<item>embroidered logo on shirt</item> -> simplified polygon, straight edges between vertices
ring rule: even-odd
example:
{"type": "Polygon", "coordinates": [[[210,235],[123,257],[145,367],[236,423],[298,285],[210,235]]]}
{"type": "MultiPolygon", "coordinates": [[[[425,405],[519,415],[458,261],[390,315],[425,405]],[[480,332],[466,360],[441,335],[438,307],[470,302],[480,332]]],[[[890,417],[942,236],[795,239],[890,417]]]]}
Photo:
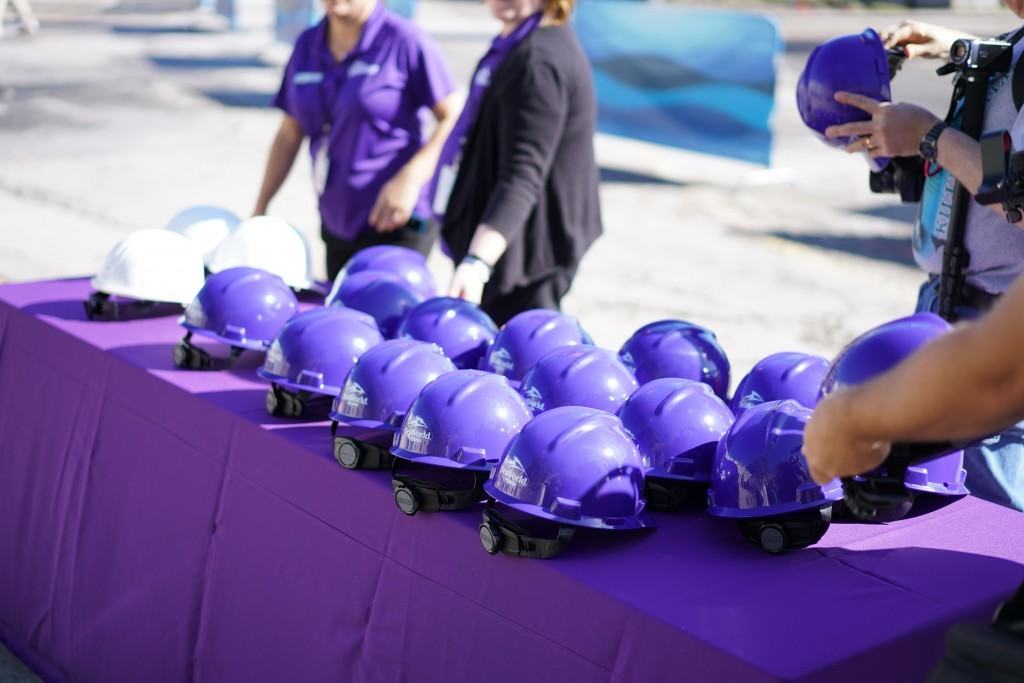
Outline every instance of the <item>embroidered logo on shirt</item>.
{"type": "Polygon", "coordinates": [[[366,75],[372,76],[377,74],[380,70],[380,64],[370,64],[356,60],[349,68],[347,73],[348,77],[356,77],[366,75]]]}
{"type": "Polygon", "coordinates": [[[299,71],[294,74],[293,79],[293,83],[296,85],[301,85],[319,83],[323,81],[324,75],[322,72],[299,71]]]}
{"type": "Polygon", "coordinates": [[[479,70],[474,78],[473,84],[477,87],[485,88],[489,86],[492,73],[489,67],[484,67],[479,70]]]}

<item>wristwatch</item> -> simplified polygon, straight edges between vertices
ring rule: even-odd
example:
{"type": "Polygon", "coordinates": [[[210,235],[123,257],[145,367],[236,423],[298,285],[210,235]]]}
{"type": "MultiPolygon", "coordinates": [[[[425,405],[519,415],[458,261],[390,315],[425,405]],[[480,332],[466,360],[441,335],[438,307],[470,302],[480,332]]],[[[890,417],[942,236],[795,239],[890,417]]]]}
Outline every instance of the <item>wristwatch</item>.
{"type": "Polygon", "coordinates": [[[472,254],[468,254],[462,259],[461,263],[476,269],[479,275],[481,282],[485,284],[489,282],[490,278],[493,273],[493,267],[482,259],[472,254]]]}
{"type": "Polygon", "coordinates": [[[940,121],[931,128],[923,137],[919,145],[919,154],[927,161],[932,162],[936,162],[938,152],[937,145],[938,140],[944,130],[948,127],[946,123],[940,121]]]}

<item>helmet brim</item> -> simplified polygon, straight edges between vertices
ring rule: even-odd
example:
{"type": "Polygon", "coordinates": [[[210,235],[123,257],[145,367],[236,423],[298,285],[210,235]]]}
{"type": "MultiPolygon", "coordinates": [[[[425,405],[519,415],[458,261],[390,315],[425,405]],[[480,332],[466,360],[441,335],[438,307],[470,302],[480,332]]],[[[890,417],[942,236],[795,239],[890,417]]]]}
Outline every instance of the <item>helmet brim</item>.
{"type": "Polygon", "coordinates": [[[138,301],[146,301],[158,303],[172,303],[186,307],[195,297],[198,290],[188,297],[168,297],[163,293],[154,291],[134,290],[107,281],[95,275],[90,281],[90,285],[94,290],[108,294],[138,301]]]}
{"type": "Polygon", "coordinates": [[[652,528],[657,526],[643,508],[633,516],[619,519],[622,523],[608,523],[605,519],[599,518],[583,517],[579,519],[571,519],[555,515],[534,504],[528,504],[513,498],[498,490],[489,479],[483,486],[485,493],[498,502],[510,508],[528,515],[565,525],[570,526],[611,531],[622,531],[652,528]]]}
{"type": "Polygon", "coordinates": [[[248,350],[266,352],[269,346],[269,342],[264,342],[260,340],[245,340],[229,339],[218,334],[209,329],[196,326],[186,322],[182,319],[178,321],[182,327],[192,333],[218,342],[228,346],[242,348],[248,350]]]}
{"type": "Polygon", "coordinates": [[[341,387],[327,385],[319,387],[315,387],[294,382],[287,378],[270,372],[261,367],[257,371],[257,375],[261,378],[271,382],[278,386],[294,392],[305,392],[330,396],[338,396],[341,392],[341,387]]]}
{"type": "Polygon", "coordinates": [[[444,457],[426,455],[411,452],[404,449],[396,448],[389,450],[394,457],[410,462],[455,470],[466,471],[488,472],[493,469],[495,462],[489,461],[481,465],[465,465],[444,457]]]}

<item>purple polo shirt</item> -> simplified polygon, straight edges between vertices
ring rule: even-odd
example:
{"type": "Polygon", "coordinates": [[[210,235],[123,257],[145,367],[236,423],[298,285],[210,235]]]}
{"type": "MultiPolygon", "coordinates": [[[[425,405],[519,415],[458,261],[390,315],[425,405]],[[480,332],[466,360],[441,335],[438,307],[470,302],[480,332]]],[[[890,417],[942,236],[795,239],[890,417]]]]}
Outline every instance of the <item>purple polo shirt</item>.
{"type": "MultiPolygon", "coordinates": [[[[310,138],[310,152],[313,159],[326,141],[331,168],[319,203],[320,213],[328,232],[348,241],[369,230],[368,217],[382,187],[414,156],[424,143],[423,124],[427,111],[453,91],[453,80],[436,45],[416,26],[385,9],[381,0],[366,23],[358,45],[340,62],[335,62],[327,44],[327,18],[299,35],[273,104],[298,120],[305,135],[310,138]],[[323,134],[326,123],[330,123],[330,132],[323,134]]],[[[421,216],[430,216],[429,187],[424,187],[414,212],[421,216]]]]}

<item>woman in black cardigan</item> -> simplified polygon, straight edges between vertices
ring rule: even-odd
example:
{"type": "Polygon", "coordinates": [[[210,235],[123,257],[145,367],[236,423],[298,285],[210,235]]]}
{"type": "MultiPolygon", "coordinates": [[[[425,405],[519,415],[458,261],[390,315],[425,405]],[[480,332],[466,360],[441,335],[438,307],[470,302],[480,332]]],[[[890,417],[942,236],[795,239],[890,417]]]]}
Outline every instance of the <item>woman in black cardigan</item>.
{"type": "Polygon", "coordinates": [[[596,117],[596,99],[590,67],[572,28],[567,23],[574,0],[486,0],[505,27],[477,68],[465,109],[442,154],[438,175],[435,208],[443,210],[442,233],[457,264],[449,294],[477,302],[500,325],[520,311],[536,308],[558,309],[586,250],[602,232],[598,195],[598,175],[593,146],[596,117]]]}

